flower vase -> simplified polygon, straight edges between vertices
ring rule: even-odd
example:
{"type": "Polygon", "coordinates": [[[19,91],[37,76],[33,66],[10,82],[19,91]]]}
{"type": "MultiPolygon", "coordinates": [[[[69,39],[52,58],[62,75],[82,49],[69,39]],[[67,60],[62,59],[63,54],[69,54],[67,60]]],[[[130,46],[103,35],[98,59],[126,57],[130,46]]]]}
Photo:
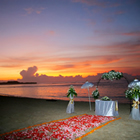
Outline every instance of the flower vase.
{"type": "Polygon", "coordinates": [[[133,106],[130,116],[131,119],[136,120],[140,120],[140,116],[139,107],[139,96],[135,97],[134,98],[133,105],[131,106],[133,106]]]}
{"type": "Polygon", "coordinates": [[[66,110],[66,113],[74,113],[74,96],[72,97],[70,93],[70,97],[69,95],[70,99],[66,110]]]}

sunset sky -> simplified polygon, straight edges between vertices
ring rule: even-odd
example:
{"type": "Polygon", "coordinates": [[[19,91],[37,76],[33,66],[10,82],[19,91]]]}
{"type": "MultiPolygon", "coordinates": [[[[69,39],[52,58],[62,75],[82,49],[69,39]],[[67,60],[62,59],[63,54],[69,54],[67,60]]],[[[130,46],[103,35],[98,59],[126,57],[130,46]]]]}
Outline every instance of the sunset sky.
{"type": "Polygon", "coordinates": [[[140,75],[140,4],[140,0],[0,0],[0,80],[15,80],[21,77],[20,72],[29,68],[36,66],[38,75],[59,76],[59,75],[66,76],[70,76],[81,75],[85,77],[89,75],[94,75],[112,70],[120,71],[126,73],[134,75],[140,75]]]}

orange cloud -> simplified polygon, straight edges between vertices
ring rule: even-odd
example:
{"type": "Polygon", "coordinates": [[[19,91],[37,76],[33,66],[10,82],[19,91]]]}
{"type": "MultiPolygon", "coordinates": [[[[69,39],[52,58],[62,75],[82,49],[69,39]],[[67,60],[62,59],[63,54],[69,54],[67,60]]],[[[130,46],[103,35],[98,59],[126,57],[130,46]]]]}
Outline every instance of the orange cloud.
{"type": "MultiPolygon", "coordinates": [[[[100,72],[102,72],[101,70],[103,67],[103,71],[106,64],[116,65],[114,64],[116,63],[120,63],[118,62],[122,60],[123,59],[112,56],[102,56],[100,57],[89,57],[71,58],[71,61],[66,64],[59,65],[55,65],[49,66],[49,69],[55,73],[63,73],[63,75],[70,75],[68,74],[75,75],[79,74],[81,75],[88,76],[86,75],[91,75],[95,74],[100,71],[100,72]],[[98,70],[99,71],[95,72],[95,68],[97,68],[98,70]],[[100,70],[99,69],[100,68],[100,70]]],[[[59,60],[58,58],[58,62],[59,64],[59,60]]],[[[62,59],[61,57],[60,60],[62,59]]]]}
{"type": "Polygon", "coordinates": [[[62,70],[71,68],[75,68],[75,65],[55,65],[53,68],[53,70],[62,70]]]}
{"type": "Polygon", "coordinates": [[[4,65],[0,65],[0,67],[9,68],[14,68],[21,67],[23,65],[19,64],[14,65],[12,64],[8,64],[4,65]]]}
{"type": "MultiPolygon", "coordinates": [[[[86,64],[95,65],[95,64],[98,65],[111,63],[120,62],[118,61],[122,60],[122,58],[118,58],[113,56],[101,56],[99,57],[98,55],[97,59],[95,56],[95,60],[91,60],[83,62],[86,64]]],[[[94,58],[93,57],[93,59],[94,59],[94,58]]]]}
{"type": "Polygon", "coordinates": [[[27,67],[27,65],[31,65],[35,63],[39,63],[38,64],[43,61],[43,58],[39,57],[35,56],[37,57],[32,56],[24,57],[20,56],[22,57],[8,57],[4,59],[5,58],[0,58],[0,67],[7,68],[20,68],[26,65],[27,67]]]}

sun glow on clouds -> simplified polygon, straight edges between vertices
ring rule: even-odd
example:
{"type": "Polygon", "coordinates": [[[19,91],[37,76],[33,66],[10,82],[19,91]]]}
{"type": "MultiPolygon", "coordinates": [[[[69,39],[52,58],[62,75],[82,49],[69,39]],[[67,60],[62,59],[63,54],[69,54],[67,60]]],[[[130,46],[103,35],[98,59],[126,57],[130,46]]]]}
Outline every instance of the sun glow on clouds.
{"type": "Polygon", "coordinates": [[[7,0],[7,4],[5,1],[0,1],[0,6],[1,12],[0,16],[1,20],[0,33],[0,55],[0,80],[9,79],[15,79],[21,77],[20,72],[21,71],[30,67],[35,66],[38,68],[37,73],[40,75],[57,76],[61,75],[66,76],[72,76],[81,75],[85,77],[89,75],[95,75],[113,69],[131,74],[140,74],[139,70],[140,56],[140,41],[139,43],[140,32],[139,27],[140,23],[138,1],[134,1],[131,3],[126,0],[122,1],[107,1],[85,0],[53,1],[45,0],[47,1],[31,0],[30,2],[21,0],[21,4],[14,1],[7,0]]]}

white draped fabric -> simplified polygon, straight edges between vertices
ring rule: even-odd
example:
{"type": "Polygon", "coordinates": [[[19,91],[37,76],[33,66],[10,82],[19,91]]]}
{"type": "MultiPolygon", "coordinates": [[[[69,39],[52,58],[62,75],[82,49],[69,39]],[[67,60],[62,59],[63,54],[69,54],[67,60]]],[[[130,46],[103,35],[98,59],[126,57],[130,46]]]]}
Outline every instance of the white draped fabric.
{"type": "Polygon", "coordinates": [[[118,101],[108,101],[96,100],[95,103],[95,113],[96,115],[107,116],[118,116],[119,115],[118,110],[118,101]]]}
{"type": "Polygon", "coordinates": [[[70,98],[66,111],[66,113],[74,113],[74,96],[72,97],[70,93],[70,98]]]}
{"type": "MultiPolygon", "coordinates": [[[[139,103],[138,105],[135,103],[137,102],[135,102],[130,115],[130,118],[136,120],[140,120],[140,116],[139,107],[139,103]],[[137,106],[136,108],[136,104],[137,106]]],[[[139,96],[138,96],[134,98],[135,101],[139,101],[139,96]]]]}

